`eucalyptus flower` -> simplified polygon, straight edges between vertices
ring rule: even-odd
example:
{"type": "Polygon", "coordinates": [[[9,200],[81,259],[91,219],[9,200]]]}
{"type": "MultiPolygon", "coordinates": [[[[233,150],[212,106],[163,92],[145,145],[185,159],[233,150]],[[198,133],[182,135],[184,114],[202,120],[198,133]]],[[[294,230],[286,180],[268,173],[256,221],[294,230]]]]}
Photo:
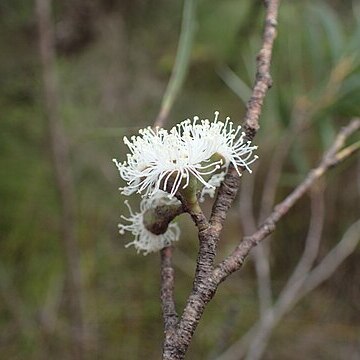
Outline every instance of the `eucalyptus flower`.
{"type": "Polygon", "coordinates": [[[119,171],[120,175],[127,185],[121,189],[124,195],[130,195],[136,192],[141,193],[146,197],[151,197],[160,191],[166,191],[171,199],[177,192],[190,187],[191,191],[187,193],[191,197],[201,187],[205,193],[213,194],[219,184],[218,177],[214,177],[215,182],[208,181],[213,175],[226,170],[231,163],[235,168],[239,175],[244,168],[251,173],[250,165],[259,157],[252,154],[258,147],[245,140],[246,135],[241,130],[241,126],[234,126],[229,117],[223,122],[219,120],[219,112],[215,111],[215,120],[211,122],[207,119],[200,120],[196,115],[192,121],[188,119],[173,127],[170,131],[160,128],[153,129],[150,127],[140,130],[138,135],[130,138],[124,137],[124,142],[128,147],[130,152],[127,156],[127,160],[122,163],[113,159],[119,171]]]}
{"type": "Polygon", "coordinates": [[[241,125],[235,126],[228,116],[224,122],[219,120],[219,112],[215,111],[215,117],[213,123],[206,119],[200,120],[197,115],[192,122],[188,119],[177,125],[182,135],[183,139],[189,143],[189,147],[195,144],[208,148],[214,158],[220,157],[223,161],[223,167],[226,169],[231,162],[234,167],[241,177],[240,169],[245,169],[251,173],[250,165],[259,158],[253,153],[258,147],[245,140],[246,134],[241,131],[241,125]]]}
{"type": "Polygon", "coordinates": [[[165,192],[158,192],[153,198],[143,198],[140,203],[140,212],[134,212],[128,202],[129,201],[124,201],[129,210],[129,217],[121,216],[121,218],[128,223],[126,224],[121,223],[118,225],[120,234],[125,234],[126,231],[130,232],[135,238],[132,242],[128,243],[125,247],[134,246],[138,253],[142,252],[146,255],[152,252],[156,252],[166,247],[179,240],[180,232],[179,226],[173,222],[169,223],[166,231],[162,234],[157,235],[148,230],[145,225],[146,223],[145,218],[147,211],[148,211],[160,205],[175,205],[180,203],[176,198],[169,199],[165,192]]]}
{"type": "Polygon", "coordinates": [[[169,197],[173,197],[180,188],[184,189],[188,187],[192,177],[196,179],[205,186],[210,186],[203,178],[221,167],[221,161],[209,161],[211,156],[211,152],[206,143],[198,143],[194,142],[190,147],[175,127],[169,132],[164,129],[157,129],[153,130],[150,127],[139,131],[139,136],[133,136],[130,140],[125,137],[124,142],[128,147],[131,153],[127,155],[127,159],[123,164],[113,159],[119,171],[121,177],[127,182],[127,186],[121,188],[123,195],[130,195],[134,193],[144,193],[144,195],[150,197],[162,190],[169,192],[169,197]]]}

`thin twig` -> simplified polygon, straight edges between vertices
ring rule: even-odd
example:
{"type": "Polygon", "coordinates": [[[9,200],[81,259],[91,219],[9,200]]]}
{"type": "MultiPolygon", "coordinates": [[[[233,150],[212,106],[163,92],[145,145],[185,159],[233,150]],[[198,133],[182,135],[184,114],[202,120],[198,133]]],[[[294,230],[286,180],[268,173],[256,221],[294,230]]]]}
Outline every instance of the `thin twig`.
{"type": "MultiPolygon", "coordinates": [[[[257,57],[257,70],[254,87],[253,86],[252,94],[247,106],[247,110],[245,115],[243,128],[246,134],[247,140],[252,140],[255,136],[259,128],[259,119],[261,112],[263,103],[268,89],[271,87],[272,83],[270,72],[270,66],[271,62],[273,45],[276,35],[277,18],[278,14],[279,0],[270,0],[265,2],[267,9],[266,8],[265,26],[263,36],[263,41],[261,49],[257,57]]],[[[220,234],[227,213],[237,193],[239,185],[239,179],[237,173],[233,167],[230,167],[225,179],[219,189],[218,194],[213,206],[212,213],[210,221],[212,225],[216,230],[217,234],[220,234]]]]}
{"type": "Polygon", "coordinates": [[[59,110],[59,102],[58,89],[56,75],[55,54],[53,25],[51,19],[51,0],[36,0],[36,9],[38,21],[40,54],[42,66],[45,109],[48,123],[48,127],[52,157],[52,162],[54,169],[54,174],[58,192],[61,209],[61,239],[64,250],[64,254],[66,273],[66,279],[69,291],[69,295],[68,299],[69,305],[69,314],[71,325],[71,340],[73,343],[73,358],[80,359],[84,357],[85,343],[82,298],[80,263],[79,251],[76,239],[75,221],[76,213],[75,192],[71,169],[68,143],[59,110]]]}
{"type": "MultiPolygon", "coordinates": [[[[264,183],[261,200],[261,204],[257,223],[261,224],[271,212],[275,202],[276,193],[284,164],[292,143],[299,131],[299,117],[293,117],[289,129],[284,135],[276,148],[269,165],[269,170],[264,183]]],[[[272,298],[271,278],[270,265],[270,240],[271,236],[270,235],[266,242],[259,244],[254,251],[254,256],[257,278],[260,309],[260,316],[263,317],[267,309],[271,308],[272,298]]],[[[256,228],[252,231],[255,232],[256,228]]]]}
{"type": "Polygon", "coordinates": [[[254,249],[254,259],[257,278],[258,296],[260,312],[260,317],[264,315],[267,309],[271,306],[272,302],[272,293],[270,272],[269,251],[269,243],[262,243],[254,249]]]}
{"type": "Polygon", "coordinates": [[[272,213],[264,222],[254,234],[245,238],[227,258],[215,268],[214,275],[219,282],[223,281],[227,276],[241,268],[251,249],[266,238],[270,234],[275,230],[275,225],[294,205],[309,189],[314,183],[318,179],[330,168],[336,165],[352,154],[348,151],[346,158],[341,148],[349,136],[360,128],[360,119],[355,119],[340,131],[333,144],[323,157],[318,167],[311,171],[302,183],[297,186],[295,190],[286,197],[281,203],[277,205],[272,213]]]}
{"type": "MultiPolygon", "coordinates": [[[[253,342],[253,351],[248,354],[246,358],[253,360],[260,359],[272,330],[286,313],[311,291],[313,290],[330,277],[343,262],[355,249],[360,240],[360,220],[356,220],[347,230],[340,241],[312,271],[303,271],[302,277],[295,276],[300,274],[297,269],[290,278],[298,277],[297,281],[289,281],[287,286],[281,293],[274,307],[268,310],[265,320],[260,321],[251,328],[244,337],[230,347],[227,351],[217,358],[217,360],[238,360],[244,356],[244,352],[250,341],[256,339],[261,340],[253,342]]],[[[307,246],[313,246],[310,241],[314,240],[318,243],[319,230],[315,230],[315,232],[310,231],[307,240],[307,246]],[[311,239],[312,235],[316,237],[311,239]]],[[[302,259],[307,258],[306,254],[308,250],[305,249],[302,259]]],[[[320,217],[317,221],[322,221],[320,217]]],[[[316,224],[315,228],[319,227],[316,224]]]]}
{"type": "Polygon", "coordinates": [[[320,187],[316,187],[315,189],[311,189],[311,200],[310,223],[307,237],[305,241],[305,246],[304,251],[296,267],[284,288],[283,291],[287,293],[287,289],[291,287],[310,271],[318,255],[319,248],[324,224],[325,216],[324,189],[320,184],[320,187]]]}
{"type": "MultiPolygon", "coordinates": [[[[196,272],[192,291],[188,299],[182,315],[178,323],[173,337],[164,342],[163,355],[163,360],[179,360],[183,359],[188,348],[196,328],[208,302],[213,298],[219,283],[213,275],[213,265],[220,233],[227,213],[236,195],[239,184],[239,177],[234,167],[230,167],[225,180],[220,188],[212,210],[210,222],[204,221],[202,214],[198,218],[196,214],[192,214],[193,219],[198,225],[200,246],[198,254],[196,272]]],[[[257,72],[252,95],[248,105],[244,128],[249,141],[254,137],[259,127],[258,121],[266,92],[271,85],[271,79],[269,74],[273,43],[276,35],[277,16],[279,0],[268,0],[266,4],[266,17],[262,47],[257,58],[257,72]]]]}
{"type": "Polygon", "coordinates": [[[316,188],[311,194],[311,202],[310,223],[308,233],[305,242],[305,248],[303,254],[294,271],[288,280],[287,284],[281,292],[274,306],[268,309],[262,318],[250,328],[246,334],[227,349],[217,360],[237,360],[245,355],[247,349],[250,348],[249,358],[259,356],[264,350],[267,342],[272,330],[280,320],[286,311],[288,311],[297,295],[303,283],[298,281],[299,277],[309,272],[314,261],[318,253],[318,249],[321,237],[324,220],[324,206],[323,189],[316,188]]]}
{"type": "Polygon", "coordinates": [[[289,311],[298,295],[303,283],[303,279],[310,272],[318,253],[324,221],[325,210],[323,193],[323,189],[312,190],[311,201],[311,212],[309,228],[305,243],[305,248],[302,256],[284,288],[281,292],[275,305],[267,311],[263,318],[259,322],[256,333],[252,336],[249,346],[249,350],[246,357],[247,360],[257,360],[261,358],[268,343],[272,330],[279,322],[286,312],[289,311]]]}
{"type": "MultiPolygon", "coordinates": [[[[261,224],[271,212],[274,205],[276,192],[282,169],[292,143],[300,129],[300,125],[303,119],[302,112],[294,110],[290,127],[282,137],[275,150],[270,162],[268,173],[264,181],[264,187],[262,192],[261,203],[259,214],[259,221],[256,222],[252,205],[247,205],[253,201],[253,186],[249,188],[248,183],[253,181],[253,177],[248,177],[242,184],[240,200],[240,211],[241,219],[245,232],[246,236],[256,231],[256,223],[261,224]],[[252,214],[252,219],[248,214],[252,214]]],[[[253,253],[258,285],[258,296],[260,308],[260,320],[237,341],[218,358],[218,360],[236,360],[244,355],[247,348],[256,335],[259,330],[259,323],[263,320],[268,317],[268,313],[271,308],[271,302],[272,296],[270,272],[270,252],[269,243],[271,236],[270,234],[267,241],[256,246],[253,253]]],[[[296,105],[294,109],[299,109],[296,105]]]]}
{"type": "MultiPolygon", "coordinates": [[[[184,5],[182,23],[178,48],[175,63],[167,88],[163,97],[159,113],[153,125],[154,128],[164,126],[175,100],[178,95],[185,78],[188,68],[193,40],[195,25],[195,20],[197,0],[185,0],[184,5]]],[[[172,335],[173,323],[177,320],[175,300],[173,292],[174,286],[174,271],[172,263],[172,249],[166,248],[161,251],[161,275],[160,279],[161,293],[161,300],[163,312],[163,318],[165,329],[165,340],[172,335]]]]}
{"type": "Polygon", "coordinates": [[[272,81],[270,73],[270,67],[272,55],[273,45],[276,35],[277,20],[279,4],[280,0],[267,0],[265,2],[267,9],[266,13],[264,34],[262,47],[257,57],[257,71],[256,78],[251,97],[249,101],[244,121],[244,130],[249,140],[252,140],[259,128],[259,118],[261,114],[262,107],[267,91],[272,86],[272,81]]]}
{"type": "Polygon", "coordinates": [[[302,288],[301,297],[305,296],[305,295],[311,291],[324,281],[330,277],[341,264],[355,249],[360,240],[360,220],[358,220],[350,226],[343,236],[342,240],[330,251],[317,267],[315,267],[311,273],[306,279],[302,288]]]}
{"type": "Polygon", "coordinates": [[[175,307],[173,290],[174,292],[174,270],[172,264],[172,247],[167,247],[162,250],[161,255],[161,298],[162,308],[164,319],[164,326],[166,336],[170,336],[168,329],[172,331],[177,321],[177,315],[175,307]]]}

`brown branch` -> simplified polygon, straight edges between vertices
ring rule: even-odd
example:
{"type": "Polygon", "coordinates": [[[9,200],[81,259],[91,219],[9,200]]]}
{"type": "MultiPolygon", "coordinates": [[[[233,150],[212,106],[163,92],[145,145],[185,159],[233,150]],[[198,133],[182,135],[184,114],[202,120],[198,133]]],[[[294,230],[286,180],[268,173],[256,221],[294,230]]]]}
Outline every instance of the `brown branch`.
{"type": "MultiPolygon", "coordinates": [[[[205,216],[196,199],[194,203],[190,204],[185,196],[180,192],[176,195],[181,202],[181,205],[167,206],[161,206],[149,211],[146,217],[145,227],[153,233],[162,233],[166,230],[169,223],[177,216],[185,212],[189,213],[198,229],[200,233],[205,233],[205,230],[209,229],[209,224],[205,216]]],[[[174,334],[174,327],[177,322],[176,306],[173,292],[174,286],[174,270],[172,264],[172,248],[164,248],[161,252],[161,300],[165,332],[165,336],[163,348],[165,353],[167,348],[167,344],[169,344],[174,334]]],[[[211,262],[205,253],[209,255],[210,251],[206,250],[199,252],[198,264],[195,279],[199,276],[199,273],[203,268],[206,261],[208,264],[208,269],[212,271],[212,266],[215,256],[216,243],[212,240],[211,245],[212,250],[211,262]]],[[[200,244],[200,248],[203,249],[209,245],[208,240],[205,236],[199,236],[200,244]]]]}
{"type": "MultiPolygon", "coordinates": [[[[195,26],[195,13],[197,2],[196,0],[186,0],[184,4],[183,16],[178,49],[175,63],[170,80],[163,98],[160,110],[158,115],[152,127],[160,127],[164,126],[166,122],[171,109],[183,83],[188,68],[193,37],[195,26]]],[[[161,290],[169,296],[161,296],[165,329],[165,333],[168,334],[166,324],[173,322],[173,316],[163,310],[170,308],[175,309],[175,301],[173,295],[174,277],[168,277],[169,272],[173,273],[174,271],[172,265],[172,250],[163,249],[161,253],[161,269],[167,269],[167,271],[161,271],[161,290]]],[[[192,218],[195,220],[199,219],[198,217],[192,218]]]]}
{"type": "Polygon", "coordinates": [[[282,290],[276,302],[272,308],[269,308],[267,312],[260,321],[256,332],[251,338],[246,359],[256,360],[261,358],[265,350],[274,327],[280,322],[282,318],[291,308],[294,302],[297,297],[306,277],[311,271],[313,264],[317,257],[323,229],[325,213],[324,194],[324,190],[321,186],[317,189],[311,188],[311,210],[310,223],[307,236],[305,242],[305,246],[303,254],[285,286],[282,290]]]}
{"type": "MultiPolygon", "coordinates": [[[[360,220],[357,220],[346,230],[341,239],[321,261],[314,269],[303,272],[302,276],[299,276],[296,282],[289,283],[282,291],[276,303],[267,313],[263,321],[256,323],[240,341],[236,343],[216,360],[236,360],[243,357],[245,348],[249,346],[248,343],[252,341],[252,346],[245,359],[257,360],[261,358],[272,330],[281,320],[284,315],[302,299],[309,293],[329,278],[333,274],[349,255],[354,252],[360,240],[360,220]]],[[[296,269],[292,276],[301,274],[296,269]]]]}
{"type": "MultiPolygon", "coordinates": [[[[270,66],[271,62],[273,45],[276,35],[277,18],[278,14],[279,0],[265,0],[266,8],[265,26],[263,36],[263,41],[261,49],[257,57],[257,71],[254,85],[251,97],[247,105],[247,110],[245,115],[243,128],[246,134],[246,138],[251,141],[255,136],[259,128],[259,118],[261,114],[262,107],[267,91],[272,86],[272,81],[270,73],[270,66]]],[[[227,213],[237,193],[239,185],[239,178],[234,168],[231,166],[225,179],[219,190],[218,195],[213,207],[211,218],[211,223],[219,235],[220,233],[227,213]]]]}
{"type": "MultiPolygon", "coordinates": [[[[270,213],[275,203],[275,197],[282,170],[291,145],[299,131],[299,125],[301,118],[293,116],[289,130],[284,134],[276,147],[273,155],[271,159],[267,175],[263,183],[263,188],[261,200],[261,204],[257,224],[260,225],[270,213]]],[[[268,241],[260,244],[254,250],[254,260],[257,278],[258,288],[258,296],[260,307],[260,316],[263,317],[267,309],[271,307],[272,299],[271,279],[270,268],[270,245],[269,247],[270,235],[268,241]]],[[[251,222],[253,225],[251,231],[246,231],[246,235],[256,232],[255,218],[251,222]]],[[[244,209],[241,215],[243,224],[247,216],[244,209]]],[[[244,206],[241,202],[240,207],[244,206]]],[[[255,178],[251,177],[252,181],[255,178]]]]}
{"type": "MultiPolygon", "coordinates": [[[[164,344],[163,359],[169,360],[178,359],[183,359],[188,348],[195,330],[207,304],[213,297],[219,284],[213,275],[214,271],[213,266],[219,237],[228,211],[236,195],[240,180],[235,168],[231,165],[225,180],[219,189],[213,208],[209,224],[202,213],[197,211],[190,213],[199,230],[199,249],[195,277],[192,291],[188,299],[183,313],[176,327],[175,332],[171,338],[167,337],[164,344]]],[[[257,73],[252,95],[248,105],[244,127],[248,140],[252,140],[259,127],[258,121],[266,92],[271,85],[271,78],[269,74],[273,43],[276,35],[277,14],[278,12],[279,0],[271,0],[266,2],[266,16],[262,47],[257,58],[257,73]]]]}
{"type": "Polygon", "coordinates": [[[42,66],[43,85],[45,109],[47,119],[54,174],[58,192],[61,209],[61,239],[64,250],[64,255],[66,274],[66,280],[69,291],[69,309],[68,309],[71,325],[71,340],[73,343],[73,358],[80,359],[84,357],[84,332],[82,298],[79,251],[76,239],[75,220],[76,206],[74,185],[70,168],[69,148],[62,121],[59,111],[59,105],[55,63],[55,53],[53,25],[51,19],[51,0],[36,0],[36,9],[38,21],[40,55],[42,66]]]}
{"type": "Polygon", "coordinates": [[[276,325],[280,322],[282,318],[293,306],[306,277],[311,273],[311,268],[317,256],[323,228],[325,211],[324,196],[324,187],[314,186],[311,190],[311,201],[310,222],[306,239],[303,253],[295,269],[284,287],[281,291],[275,304],[267,310],[264,316],[255,323],[241,339],[236,342],[216,360],[236,360],[244,357],[246,352],[249,359],[261,358],[273,330],[276,325]]]}
{"type": "Polygon", "coordinates": [[[175,273],[172,262],[173,252],[173,247],[167,247],[162,249],[160,253],[161,255],[160,259],[161,263],[160,282],[160,297],[163,317],[164,329],[164,333],[163,352],[165,352],[166,345],[171,339],[173,337],[175,326],[178,320],[178,316],[176,311],[176,307],[174,295],[175,278],[174,275],[175,273]]]}
{"type": "Polygon", "coordinates": [[[165,350],[165,345],[169,339],[171,339],[173,335],[173,331],[178,319],[174,295],[174,288],[175,284],[174,279],[175,279],[174,275],[175,273],[172,262],[173,252],[173,247],[166,247],[160,251],[160,257],[161,266],[160,277],[160,296],[162,311],[164,326],[164,342],[163,346],[165,350]]]}
{"type": "Polygon", "coordinates": [[[344,144],[346,139],[352,134],[360,128],[360,119],[355,119],[340,131],[333,144],[323,157],[318,167],[312,170],[301,184],[279,204],[275,208],[271,214],[253,235],[246,237],[226,259],[218,265],[214,271],[214,276],[218,282],[222,281],[233,272],[239,270],[242,266],[251,249],[266,238],[270,234],[275,230],[275,225],[294,205],[309,189],[314,183],[318,179],[330,168],[343,161],[354,152],[340,149],[344,144]]]}
{"type": "Polygon", "coordinates": [[[221,231],[227,215],[227,213],[231,206],[236,196],[240,183],[240,179],[234,166],[230,165],[228,172],[223,182],[220,187],[212,209],[212,213],[210,219],[210,223],[217,233],[219,235],[221,231]]]}
{"type": "Polygon", "coordinates": [[[249,140],[252,140],[259,128],[259,119],[261,112],[264,99],[268,89],[271,87],[272,83],[270,72],[270,66],[271,62],[273,45],[276,35],[277,20],[279,4],[280,0],[266,0],[265,4],[267,8],[266,13],[264,34],[263,35],[263,42],[262,47],[257,57],[257,71],[256,78],[251,97],[248,104],[244,122],[244,130],[249,140]]]}
{"type": "MultiPolygon", "coordinates": [[[[358,237],[347,237],[345,234],[346,242],[342,240],[312,272],[311,269],[317,255],[323,222],[324,212],[324,207],[322,199],[312,198],[312,213],[311,222],[304,252],[297,266],[286,285],[282,291],[275,305],[267,310],[265,316],[248,331],[245,336],[235,343],[223,354],[218,359],[225,360],[238,359],[243,357],[246,348],[251,344],[247,359],[255,360],[260,358],[265,348],[272,330],[290,308],[304,296],[332,274],[339,265],[354,249],[358,241],[358,237]]],[[[302,184],[279,205],[265,222],[286,202],[290,210],[289,198],[295,197],[295,194],[299,195],[298,189],[301,188],[303,194],[308,190],[303,187],[312,172],[317,174],[312,183],[308,183],[308,187],[329,168],[338,164],[358,149],[356,146],[351,145],[340,151],[347,137],[360,128],[360,119],[355,119],[348,126],[341,131],[335,140],[333,145],[324,156],[318,168],[312,171],[302,184]]]]}
{"type": "MultiPolygon", "coordinates": [[[[201,211],[194,211],[184,203],[185,210],[189,212],[198,228],[198,235],[200,243],[195,276],[192,291],[187,301],[183,314],[177,324],[172,322],[170,327],[171,331],[166,332],[163,350],[163,359],[170,360],[180,360],[184,358],[194,333],[207,304],[213,297],[220,283],[229,275],[241,267],[250,250],[274,230],[276,222],[280,220],[295,203],[324,172],[350,155],[355,149],[349,148],[345,151],[339,151],[346,138],[359,127],[358,121],[354,121],[340,133],[333,146],[325,155],[318,168],[312,171],[301,185],[275,209],[262,226],[252,236],[246,237],[233,253],[214,269],[214,261],[220,234],[228,211],[236,195],[240,180],[234,167],[230,166],[227,176],[219,190],[212,211],[210,222],[208,222],[201,211]]],[[[255,83],[245,118],[244,129],[248,140],[252,140],[259,129],[259,118],[266,93],[271,84],[271,78],[269,73],[272,48],[276,33],[277,16],[279,1],[275,0],[270,0],[266,2],[267,8],[263,44],[257,59],[257,71],[255,83]]],[[[172,294],[173,281],[166,285],[167,302],[172,305],[174,301],[172,294]]],[[[166,255],[163,250],[163,264],[166,255]]],[[[163,276],[163,281],[167,280],[163,276]]]]}
{"type": "Polygon", "coordinates": [[[162,307],[165,333],[165,337],[170,336],[177,322],[177,315],[175,307],[174,298],[174,270],[172,264],[172,255],[173,247],[167,247],[161,250],[161,291],[160,295],[162,307]]]}

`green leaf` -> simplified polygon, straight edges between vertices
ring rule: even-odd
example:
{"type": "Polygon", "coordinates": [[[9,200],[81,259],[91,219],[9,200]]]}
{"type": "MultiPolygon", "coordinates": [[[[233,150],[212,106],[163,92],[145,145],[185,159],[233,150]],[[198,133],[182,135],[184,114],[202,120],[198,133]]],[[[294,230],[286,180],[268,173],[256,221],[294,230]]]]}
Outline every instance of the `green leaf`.
{"type": "Polygon", "coordinates": [[[244,105],[246,105],[251,95],[251,90],[249,86],[234,72],[227,66],[223,66],[218,68],[217,72],[219,76],[224,82],[242,101],[244,105]]]}

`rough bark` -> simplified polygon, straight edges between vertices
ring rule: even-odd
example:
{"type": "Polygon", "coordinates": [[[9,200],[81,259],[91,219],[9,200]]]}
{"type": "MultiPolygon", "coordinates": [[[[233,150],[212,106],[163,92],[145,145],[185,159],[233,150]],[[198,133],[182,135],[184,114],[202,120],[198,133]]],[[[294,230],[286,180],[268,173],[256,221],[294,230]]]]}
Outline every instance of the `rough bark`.
{"type": "MultiPolygon", "coordinates": [[[[171,336],[166,335],[163,348],[163,359],[183,359],[192,339],[194,333],[207,304],[213,297],[220,282],[214,271],[214,261],[221,231],[228,211],[236,195],[240,180],[235,168],[230,166],[228,173],[218,192],[213,208],[209,223],[199,208],[194,211],[186,207],[198,228],[199,248],[196,271],[193,284],[193,288],[181,317],[175,327],[171,332],[171,336]]],[[[266,2],[266,16],[262,47],[257,58],[257,73],[252,95],[249,102],[244,122],[244,129],[248,140],[252,140],[259,128],[258,122],[266,93],[271,85],[270,66],[273,42],[276,36],[277,13],[279,4],[279,0],[271,0],[266,2]]],[[[174,298],[167,300],[174,303],[174,298]]],[[[166,316],[164,312],[165,324],[167,323],[166,316]]],[[[174,285],[167,284],[168,288],[174,285]]]]}
{"type": "MultiPolygon", "coordinates": [[[[240,269],[249,253],[252,249],[274,231],[276,224],[290,209],[326,171],[351,155],[351,153],[359,148],[348,148],[340,150],[348,136],[360,128],[360,120],[356,119],[340,132],[333,145],[324,156],[318,167],[311,171],[305,179],[285,200],[275,207],[273,211],[251,236],[244,237],[240,243],[228,257],[215,267],[214,263],[220,234],[228,212],[237,193],[240,179],[235,167],[230,166],[224,181],[217,192],[209,222],[197,204],[187,204],[185,198],[178,196],[183,205],[183,211],[189,213],[198,229],[199,248],[192,290],[188,298],[182,315],[178,318],[175,309],[175,300],[173,295],[174,283],[173,270],[171,264],[172,251],[164,249],[161,255],[162,266],[161,287],[161,296],[165,329],[165,337],[163,347],[163,360],[179,360],[184,359],[198,324],[207,305],[214,296],[219,285],[232,273],[240,269]]],[[[247,140],[252,140],[259,129],[259,119],[266,94],[272,83],[270,71],[273,44],[276,36],[277,17],[279,4],[278,0],[265,0],[266,10],[265,23],[262,46],[257,58],[257,72],[251,98],[248,104],[243,126],[247,140]]]]}

